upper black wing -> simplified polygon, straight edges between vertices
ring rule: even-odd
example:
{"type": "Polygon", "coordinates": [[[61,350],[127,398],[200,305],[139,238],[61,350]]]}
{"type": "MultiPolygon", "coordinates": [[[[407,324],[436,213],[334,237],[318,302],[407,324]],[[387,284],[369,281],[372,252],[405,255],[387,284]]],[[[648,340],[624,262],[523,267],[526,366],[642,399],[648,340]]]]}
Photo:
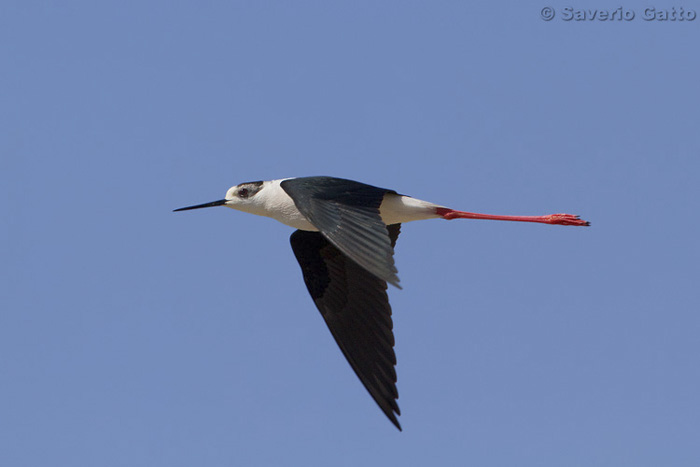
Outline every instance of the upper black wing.
{"type": "MultiPolygon", "coordinates": [[[[387,284],[351,260],[318,232],[296,230],[290,238],[292,248],[301,267],[304,279],[309,292],[341,350],[359,378],[381,409],[397,428],[401,430],[397,417],[400,413],[396,400],[398,396],[396,381],[393,325],[387,293],[387,284]]],[[[396,243],[400,230],[400,224],[387,226],[392,248],[396,243]]]]}
{"type": "Polygon", "coordinates": [[[328,240],[347,256],[371,273],[379,278],[400,288],[393,256],[393,250],[386,227],[381,218],[379,210],[385,194],[397,192],[349,180],[329,177],[305,177],[285,180],[280,185],[292,199],[299,210],[328,240]]]}

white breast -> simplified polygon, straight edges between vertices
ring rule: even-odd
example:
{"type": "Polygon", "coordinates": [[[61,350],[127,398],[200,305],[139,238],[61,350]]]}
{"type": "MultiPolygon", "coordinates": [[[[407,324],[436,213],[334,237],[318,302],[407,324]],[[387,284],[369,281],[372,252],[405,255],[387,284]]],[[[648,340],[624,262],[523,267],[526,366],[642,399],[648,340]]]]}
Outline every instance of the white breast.
{"type": "Polygon", "coordinates": [[[284,179],[265,182],[265,188],[259,193],[264,209],[264,213],[259,214],[273,218],[282,223],[297,229],[309,231],[319,231],[302,214],[295,205],[291,197],[281,188],[280,184],[284,179]]]}

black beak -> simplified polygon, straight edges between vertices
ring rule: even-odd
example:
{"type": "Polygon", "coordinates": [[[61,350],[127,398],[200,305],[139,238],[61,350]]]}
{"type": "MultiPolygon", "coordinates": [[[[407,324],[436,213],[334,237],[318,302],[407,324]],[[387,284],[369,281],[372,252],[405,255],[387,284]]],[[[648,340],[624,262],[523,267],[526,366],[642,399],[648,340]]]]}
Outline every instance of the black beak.
{"type": "Polygon", "coordinates": [[[212,202],[203,204],[180,208],[173,211],[174,212],[189,210],[203,208],[218,206],[220,206],[225,204],[227,200],[225,199],[224,199],[212,202]]]}

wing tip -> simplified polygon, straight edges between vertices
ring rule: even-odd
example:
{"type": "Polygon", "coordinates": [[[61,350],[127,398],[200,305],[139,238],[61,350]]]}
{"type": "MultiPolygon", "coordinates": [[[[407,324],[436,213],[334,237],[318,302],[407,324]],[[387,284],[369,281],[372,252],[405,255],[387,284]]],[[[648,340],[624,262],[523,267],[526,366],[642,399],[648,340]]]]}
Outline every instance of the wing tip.
{"type": "Polygon", "coordinates": [[[398,420],[397,416],[395,416],[399,413],[395,414],[394,412],[385,412],[385,414],[396,428],[401,432],[403,431],[401,425],[398,420]]]}

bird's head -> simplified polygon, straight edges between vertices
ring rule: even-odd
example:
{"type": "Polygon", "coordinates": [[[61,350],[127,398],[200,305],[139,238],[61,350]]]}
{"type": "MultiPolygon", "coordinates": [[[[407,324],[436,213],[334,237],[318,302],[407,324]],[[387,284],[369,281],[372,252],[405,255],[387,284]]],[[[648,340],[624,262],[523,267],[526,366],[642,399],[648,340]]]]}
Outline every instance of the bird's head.
{"type": "Polygon", "coordinates": [[[217,206],[224,206],[243,211],[250,212],[254,212],[262,200],[256,198],[256,196],[262,189],[264,185],[263,181],[243,183],[232,187],[228,190],[224,199],[208,203],[181,208],[174,210],[175,212],[217,206]]]}
{"type": "Polygon", "coordinates": [[[257,204],[256,195],[262,190],[264,183],[263,181],[258,181],[254,182],[247,182],[231,187],[227,192],[225,198],[225,205],[235,209],[246,210],[245,207],[257,204]]]}

